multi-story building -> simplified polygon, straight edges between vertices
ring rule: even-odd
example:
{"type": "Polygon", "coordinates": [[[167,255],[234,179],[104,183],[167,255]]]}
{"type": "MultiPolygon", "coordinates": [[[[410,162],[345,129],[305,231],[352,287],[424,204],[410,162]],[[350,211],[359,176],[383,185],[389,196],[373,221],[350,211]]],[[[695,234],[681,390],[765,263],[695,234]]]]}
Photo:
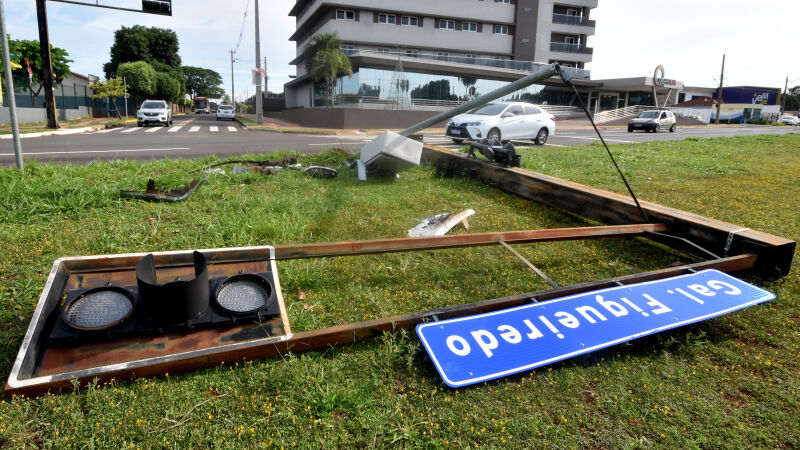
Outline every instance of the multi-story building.
{"type": "MultiPolygon", "coordinates": [[[[350,78],[344,77],[338,85],[336,93],[344,99],[350,98],[354,104],[407,97],[414,105],[425,104],[425,100],[436,102],[462,101],[524,76],[543,64],[558,62],[563,66],[575,68],[574,75],[588,80],[589,74],[583,67],[592,60],[592,49],[587,46],[587,38],[594,34],[595,22],[589,19],[591,10],[597,6],[598,0],[407,0],[400,2],[389,0],[297,0],[289,15],[296,17],[296,31],[289,39],[296,42],[297,56],[291,63],[297,66],[296,78],[285,86],[287,107],[315,106],[320,93],[306,72],[303,51],[310,39],[320,33],[337,33],[343,42],[342,49],[350,55],[356,73],[350,78]],[[402,79],[409,81],[399,87],[395,80],[400,64],[403,69],[402,79]]],[[[554,80],[528,89],[515,95],[538,103],[571,104],[571,93],[554,80]]]]}

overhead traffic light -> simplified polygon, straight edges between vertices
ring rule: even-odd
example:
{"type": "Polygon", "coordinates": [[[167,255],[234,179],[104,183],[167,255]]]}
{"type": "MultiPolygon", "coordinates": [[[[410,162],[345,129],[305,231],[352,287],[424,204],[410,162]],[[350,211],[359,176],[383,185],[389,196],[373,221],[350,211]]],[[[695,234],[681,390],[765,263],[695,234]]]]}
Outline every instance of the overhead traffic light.
{"type": "Polygon", "coordinates": [[[142,11],[146,13],[165,15],[172,16],[171,6],[172,0],[142,0],[142,11]]]}

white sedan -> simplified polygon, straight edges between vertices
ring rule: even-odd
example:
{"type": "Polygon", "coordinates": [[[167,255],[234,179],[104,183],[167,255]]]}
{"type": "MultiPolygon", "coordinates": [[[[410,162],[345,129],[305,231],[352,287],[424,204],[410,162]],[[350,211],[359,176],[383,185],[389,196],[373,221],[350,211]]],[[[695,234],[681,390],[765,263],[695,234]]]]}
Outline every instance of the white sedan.
{"type": "Polygon", "coordinates": [[[793,116],[786,115],[786,116],[781,117],[780,122],[788,125],[797,126],[800,124],[800,118],[793,116]]]}
{"type": "Polygon", "coordinates": [[[216,112],[217,119],[218,121],[224,119],[234,120],[235,116],[235,112],[232,105],[219,105],[219,106],[216,112]]]}
{"type": "Polygon", "coordinates": [[[550,135],[555,134],[555,116],[532,104],[519,102],[500,102],[486,104],[467,113],[454,117],[447,125],[446,136],[450,137],[455,143],[459,144],[466,140],[477,140],[485,138],[491,141],[503,141],[525,139],[531,139],[536,145],[544,145],[550,135]]]}

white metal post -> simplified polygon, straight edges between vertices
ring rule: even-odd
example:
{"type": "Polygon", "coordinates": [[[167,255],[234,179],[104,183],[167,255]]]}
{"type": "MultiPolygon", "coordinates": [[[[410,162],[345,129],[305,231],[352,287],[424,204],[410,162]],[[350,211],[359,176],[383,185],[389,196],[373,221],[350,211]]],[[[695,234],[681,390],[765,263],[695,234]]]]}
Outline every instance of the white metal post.
{"type": "Polygon", "coordinates": [[[9,101],[9,109],[16,163],[19,170],[24,168],[19,131],[16,113],[16,105],[10,61],[10,56],[6,28],[4,12],[3,0],[0,0],[0,40],[2,44],[2,55],[8,95],[9,101]]]}

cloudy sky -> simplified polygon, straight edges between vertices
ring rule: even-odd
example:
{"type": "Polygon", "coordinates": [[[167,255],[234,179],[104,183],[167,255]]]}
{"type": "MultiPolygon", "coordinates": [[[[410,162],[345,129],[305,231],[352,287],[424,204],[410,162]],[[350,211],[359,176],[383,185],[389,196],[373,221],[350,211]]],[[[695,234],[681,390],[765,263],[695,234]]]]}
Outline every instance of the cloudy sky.
{"type": "MultiPolygon", "coordinates": [[[[782,87],[787,76],[794,86],[800,83],[800,62],[796,32],[800,15],[800,0],[672,0],[668,2],[651,0],[599,0],[599,7],[592,11],[591,18],[597,20],[596,35],[590,38],[589,45],[594,48],[594,60],[588,67],[595,79],[651,75],[658,64],[665,66],[666,77],[680,80],[691,86],[715,86],[718,82],[722,54],[726,54],[725,84],[782,87]]],[[[138,24],[174,29],[179,37],[183,64],[211,68],[224,76],[226,90],[230,89],[230,50],[236,46],[245,10],[249,5],[244,31],[235,66],[237,97],[243,97],[246,89],[253,94],[249,71],[255,64],[254,25],[254,0],[173,0],[173,17],[165,17],[59,3],[48,1],[51,43],[67,50],[74,61],[73,70],[78,73],[102,75],[102,64],[108,61],[114,31],[121,26],[138,24]]],[[[295,68],[287,64],[295,55],[294,43],[287,39],[294,30],[294,21],[288,14],[294,0],[260,0],[262,58],[267,57],[270,90],[280,92],[295,68]]],[[[12,39],[38,39],[34,0],[5,0],[6,23],[12,39]]],[[[136,8],[141,6],[140,0],[80,0],[91,3],[136,8]]]]}

